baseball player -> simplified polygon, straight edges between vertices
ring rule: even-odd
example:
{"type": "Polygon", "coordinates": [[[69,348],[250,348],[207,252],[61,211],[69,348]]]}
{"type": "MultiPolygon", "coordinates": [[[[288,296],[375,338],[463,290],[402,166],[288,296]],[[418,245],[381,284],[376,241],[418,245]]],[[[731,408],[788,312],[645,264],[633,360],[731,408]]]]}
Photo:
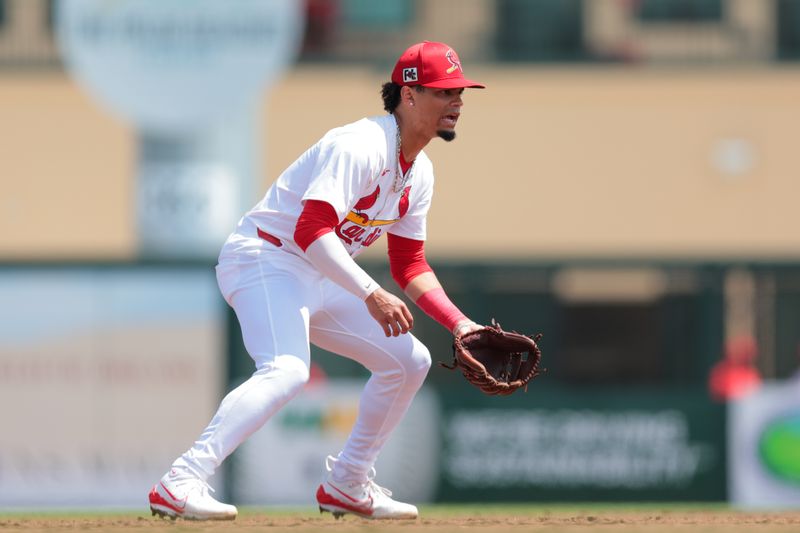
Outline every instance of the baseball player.
{"type": "Polygon", "coordinates": [[[426,217],[433,196],[433,165],[422,150],[435,136],[451,142],[463,106],[462,93],[466,87],[484,88],[464,76],[458,54],[446,44],[426,41],[412,46],[401,55],[381,93],[387,115],[367,118],[329,131],[281,174],[260,202],[242,218],[222,248],[216,270],[221,292],[240,322],[245,347],[255,363],[255,374],[225,397],[214,417],[192,447],[177,459],[149,493],[151,511],[162,516],[224,520],[236,518],[237,508],[214,499],[206,482],[225,458],[303,388],[309,377],[310,343],[357,361],[372,371],[361,396],[357,419],[345,445],[337,456],[327,456],[325,476],[315,495],[321,511],[373,518],[417,518],[417,507],[391,499],[391,492],[375,484],[373,464],[393,430],[403,417],[432,364],[428,349],[410,333],[414,318],[402,300],[378,285],[353,259],[385,233],[392,276],[413,302],[455,335],[480,328],[448,299],[425,257],[426,217]]]}

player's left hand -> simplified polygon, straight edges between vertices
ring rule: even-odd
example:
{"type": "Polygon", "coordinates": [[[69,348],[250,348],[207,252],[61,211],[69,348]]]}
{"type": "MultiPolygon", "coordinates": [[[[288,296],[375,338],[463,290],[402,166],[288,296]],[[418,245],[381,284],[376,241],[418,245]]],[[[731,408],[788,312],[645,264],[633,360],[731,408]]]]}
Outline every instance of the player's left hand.
{"type": "Polygon", "coordinates": [[[452,370],[459,368],[468,382],[488,395],[508,395],[521,388],[527,389],[528,383],[542,373],[539,367],[541,351],[538,345],[541,335],[529,336],[510,331],[505,331],[493,319],[493,324],[468,333],[457,333],[453,346],[454,354],[452,365],[438,363],[444,367],[452,370]]]}
{"type": "Polygon", "coordinates": [[[452,333],[454,337],[458,337],[484,328],[484,326],[478,324],[471,320],[467,319],[458,323],[453,329],[452,333]]]}
{"type": "Polygon", "coordinates": [[[370,314],[382,327],[387,337],[408,333],[413,326],[413,317],[405,304],[401,299],[381,288],[378,288],[364,300],[370,314]]]}

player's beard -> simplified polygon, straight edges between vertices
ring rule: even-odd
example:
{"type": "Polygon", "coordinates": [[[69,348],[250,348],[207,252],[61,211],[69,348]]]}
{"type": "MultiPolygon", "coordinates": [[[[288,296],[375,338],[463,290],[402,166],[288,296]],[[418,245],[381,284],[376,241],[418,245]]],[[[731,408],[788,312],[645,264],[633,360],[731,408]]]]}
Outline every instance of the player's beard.
{"type": "Polygon", "coordinates": [[[444,141],[448,142],[453,141],[456,137],[456,132],[453,130],[438,130],[437,133],[438,137],[442,138],[444,141]]]}

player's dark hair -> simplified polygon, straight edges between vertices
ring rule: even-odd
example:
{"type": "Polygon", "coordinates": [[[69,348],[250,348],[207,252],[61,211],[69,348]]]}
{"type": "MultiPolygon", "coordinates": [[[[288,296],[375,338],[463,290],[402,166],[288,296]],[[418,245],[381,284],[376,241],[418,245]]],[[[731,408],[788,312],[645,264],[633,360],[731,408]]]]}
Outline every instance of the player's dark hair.
{"type": "Polygon", "coordinates": [[[381,94],[385,111],[391,114],[393,113],[399,104],[400,100],[400,96],[401,86],[391,81],[383,84],[381,90],[381,94]]]}
{"type": "MultiPolygon", "coordinates": [[[[401,99],[400,94],[402,86],[390,81],[383,84],[381,90],[381,94],[383,101],[384,108],[388,113],[393,114],[399,104],[401,99]]],[[[420,85],[415,85],[414,88],[417,92],[424,92],[424,87],[420,85]]]]}

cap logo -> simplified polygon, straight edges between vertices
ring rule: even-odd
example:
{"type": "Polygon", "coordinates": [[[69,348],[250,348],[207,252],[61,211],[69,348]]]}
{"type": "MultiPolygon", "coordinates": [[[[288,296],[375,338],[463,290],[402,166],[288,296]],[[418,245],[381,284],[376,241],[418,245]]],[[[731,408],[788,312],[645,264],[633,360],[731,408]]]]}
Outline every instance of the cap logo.
{"type": "Polygon", "coordinates": [[[403,68],[403,83],[414,82],[418,81],[417,67],[413,67],[409,68],[403,68]]]}
{"type": "Polygon", "coordinates": [[[446,70],[446,74],[451,74],[456,70],[462,70],[460,62],[455,53],[451,48],[446,53],[445,58],[451,63],[451,67],[446,70]]]}

